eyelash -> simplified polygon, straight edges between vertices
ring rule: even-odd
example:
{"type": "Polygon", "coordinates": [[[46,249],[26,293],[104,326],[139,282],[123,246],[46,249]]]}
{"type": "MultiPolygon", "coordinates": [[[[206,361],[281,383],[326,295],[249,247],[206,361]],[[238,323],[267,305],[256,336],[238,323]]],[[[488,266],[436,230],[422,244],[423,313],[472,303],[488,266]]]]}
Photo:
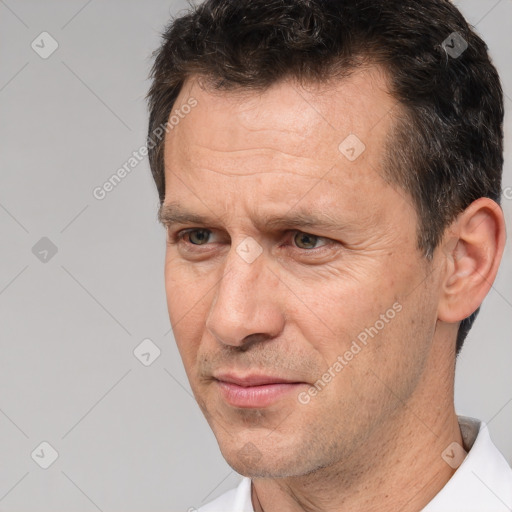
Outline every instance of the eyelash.
{"type": "MultiPolygon", "coordinates": [[[[186,242],[184,239],[186,235],[196,231],[206,231],[212,234],[212,231],[205,228],[190,228],[183,230],[179,231],[171,235],[169,243],[175,245],[183,242],[190,246],[196,247],[200,247],[203,245],[208,245],[208,243],[202,244],[194,244],[190,242],[186,242]]],[[[294,246],[296,250],[312,253],[326,248],[335,242],[325,237],[323,237],[306,232],[298,230],[291,230],[287,232],[295,234],[300,233],[312,236],[327,243],[319,247],[314,248],[310,249],[302,249],[298,247],[294,246]]]]}

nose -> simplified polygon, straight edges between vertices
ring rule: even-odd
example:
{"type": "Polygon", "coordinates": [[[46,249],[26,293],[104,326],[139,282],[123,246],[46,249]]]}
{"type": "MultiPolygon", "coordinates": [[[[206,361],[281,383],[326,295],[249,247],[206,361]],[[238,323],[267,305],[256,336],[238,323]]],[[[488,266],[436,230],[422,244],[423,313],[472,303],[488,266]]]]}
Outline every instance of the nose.
{"type": "Polygon", "coordinates": [[[257,341],[267,340],[279,335],[284,325],[284,315],[279,303],[279,298],[276,294],[279,280],[275,272],[271,270],[263,252],[253,261],[244,259],[243,253],[237,251],[234,243],[226,258],[223,275],[217,287],[206,322],[206,330],[219,342],[226,345],[241,347],[257,341]]]}

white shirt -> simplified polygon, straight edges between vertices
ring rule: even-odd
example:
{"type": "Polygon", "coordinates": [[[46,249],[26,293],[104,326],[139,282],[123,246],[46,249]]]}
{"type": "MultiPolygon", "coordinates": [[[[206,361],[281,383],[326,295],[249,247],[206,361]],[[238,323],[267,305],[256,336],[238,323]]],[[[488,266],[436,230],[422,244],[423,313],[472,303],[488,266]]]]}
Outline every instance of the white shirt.
{"type": "MultiPolygon", "coordinates": [[[[460,416],[458,418],[465,447],[469,450],[463,461],[446,484],[427,506],[421,512],[512,512],[512,469],[491,440],[486,424],[476,419],[460,416]]],[[[254,512],[251,499],[251,479],[244,476],[238,487],[229,491],[213,501],[200,508],[197,512],[254,512]]]]}

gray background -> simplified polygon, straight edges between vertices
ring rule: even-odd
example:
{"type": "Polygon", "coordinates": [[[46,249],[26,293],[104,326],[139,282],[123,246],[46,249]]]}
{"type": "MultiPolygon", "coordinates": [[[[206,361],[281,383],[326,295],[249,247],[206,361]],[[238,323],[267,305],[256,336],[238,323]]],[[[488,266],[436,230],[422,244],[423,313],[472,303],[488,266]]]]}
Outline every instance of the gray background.
{"type": "MultiPolygon", "coordinates": [[[[147,116],[145,101],[151,55],[170,16],[185,6],[185,2],[117,0],[18,1],[0,0],[0,217],[1,243],[0,288],[0,511],[184,511],[214,498],[240,481],[221,456],[213,436],[194,401],[174,343],[167,314],[163,276],[165,232],[156,222],[157,198],[146,157],[103,201],[94,198],[92,190],[101,185],[145,143],[147,116]],[[132,352],[147,337],[161,350],[161,356],[146,368],[132,352]],[[58,42],[58,50],[43,60],[30,45],[45,30],[58,42]],[[30,456],[43,440],[52,445],[60,457],[46,470],[34,462],[48,460],[49,450],[30,456]],[[33,254],[33,246],[45,236],[59,249],[55,255],[33,254]]],[[[486,420],[495,443],[512,463],[512,379],[511,364],[512,290],[511,241],[509,237],[504,263],[459,359],[456,386],[457,412],[486,420]]],[[[508,112],[512,111],[512,0],[463,0],[456,2],[488,43],[503,80],[508,112]]],[[[511,159],[511,115],[506,116],[507,149],[504,188],[512,186],[511,159]]],[[[503,202],[509,226],[512,215],[512,187],[503,202]]],[[[46,38],[44,51],[52,47],[46,38]]]]}

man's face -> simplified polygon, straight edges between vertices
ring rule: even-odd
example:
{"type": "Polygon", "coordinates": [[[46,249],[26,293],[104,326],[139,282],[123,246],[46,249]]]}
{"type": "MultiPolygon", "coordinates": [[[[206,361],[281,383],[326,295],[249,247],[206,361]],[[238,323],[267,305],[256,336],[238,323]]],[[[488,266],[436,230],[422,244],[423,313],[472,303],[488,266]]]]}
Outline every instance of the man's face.
{"type": "Polygon", "coordinates": [[[356,72],[349,78],[326,87],[301,88],[292,82],[281,82],[262,92],[211,91],[188,80],[172,110],[178,110],[192,95],[198,103],[168,134],[165,143],[166,193],[164,205],[205,218],[187,222],[181,219],[168,227],[168,240],[189,229],[180,242],[167,244],[165,272],[168,306],[173,331],[193,392],[217,439],[224,457],[238,472],[250,476],[295,476],[347,460],[381,429],[389,428],[406,402],[425,381],[425,371],[437,317],[436,284],[430,267],[417,249],[417,217],[409,196],[382,179],[386,136],[392,125],[391,113],[397,102],[387,93],[383,75],[374,69],[356,72]]]}

